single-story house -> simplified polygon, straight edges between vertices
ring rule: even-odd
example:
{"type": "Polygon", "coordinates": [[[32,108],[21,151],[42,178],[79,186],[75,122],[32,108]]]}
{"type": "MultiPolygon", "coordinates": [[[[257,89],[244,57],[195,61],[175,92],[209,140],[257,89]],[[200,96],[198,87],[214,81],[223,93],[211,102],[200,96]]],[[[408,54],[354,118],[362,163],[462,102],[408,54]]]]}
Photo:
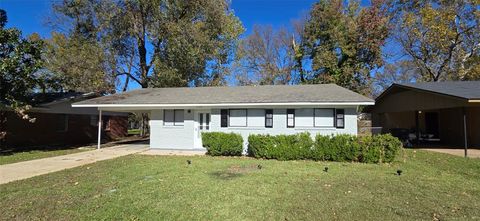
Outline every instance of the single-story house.
{"type": "MultiPolygon", "coordinates": [[[[34,123],[25,120],[12,111],[6,111],[7,120],[4,126],[7,132],[3,142],[8,147],[42,146],[45,145],[64,145],[92,143],[97,141],[98,127],[98,112],[97,108],[88,108],[80,109],[71,107],[72,103],[100,96],[95,93],[88,93],[66,92],[64,93],[38,93],[31,96],[33,104],[32,108],[27,112],[28,116],[35,119],[34,123]]],[[[127,136],[128,116],[126,113],[111,112],[106,112],[103,121],[103,140],[108,141],[127,136]]]]}
{"type": "Polygon", "coordinates": [[[399,84],[393,84],[380,95],[376,99],[376,105],[371,107],[372,117],[372,123],[374,127],[382,127],[383,132],[389,132],[405,140],[410,140],[412,144],[416,144],[432,146],[462,147],[480,147],[480,81],[451,81],[447,82],[431,82],[399,84]]]}
{"type": "Polygon", "coordinates": [[[313,135],[318,134],[357,134],[357,110],[360,105],[374,105],[374,100],[333,84],[321,84],[319,85],[295,85],[216,87],[152,88],[135,90],[131,91],[74,103],[72,107],[97,108],[101,111],[136,112],[148,113],[150,120],[150,147],[168,149],[203,149],[201,137],[202,132],[208,131],[231,132],[242,134],[246,149],[248,134],[293,134],[303,132],[309,132],[313,135]]]}

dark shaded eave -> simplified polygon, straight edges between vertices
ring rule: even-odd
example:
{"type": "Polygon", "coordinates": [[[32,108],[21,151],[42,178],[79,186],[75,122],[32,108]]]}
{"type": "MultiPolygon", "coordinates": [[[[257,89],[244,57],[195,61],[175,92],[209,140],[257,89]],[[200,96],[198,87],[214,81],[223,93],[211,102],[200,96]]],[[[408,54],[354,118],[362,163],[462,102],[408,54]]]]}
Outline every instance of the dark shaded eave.
{"type": "Polygon", "coordinates": [[[394,89],[395,88],[399,88],[409,90],[413,90],[421,92],[424,92],[432,94],[444,96],[448,97],[462,100],[467,102],[471,100],[480,100],[480,98],[470,99],[472,98],[467,98],[450,94],[443,93],[435,91],[418,88],[406,85],[405,85],[394,83],[377,97],[376,99],[375,97],[375,102],[379,102],[383,97],[390,93],[390,91],[394,89]]]}

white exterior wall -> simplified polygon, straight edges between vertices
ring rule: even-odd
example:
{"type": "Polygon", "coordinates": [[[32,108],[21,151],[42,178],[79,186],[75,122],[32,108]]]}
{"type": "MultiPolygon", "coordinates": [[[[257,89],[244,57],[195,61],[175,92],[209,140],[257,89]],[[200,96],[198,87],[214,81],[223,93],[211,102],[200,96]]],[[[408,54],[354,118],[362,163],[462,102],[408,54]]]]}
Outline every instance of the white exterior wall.
{"type": "MultiPolygon", "coordinates": [[[[273,109],[273,128],[265,128],[265,121],[264,114],[258,116],[259,111],[254,111],[248,112],[247,123],[248,127],[221,127],[221,120],[220,109],[210,109],[211,116],[210,127],[210,131],[226,132],[228,133],[232,132],[241,134],[244,140],[244,148],[246,152],[248,137],[251,134],[269,134],[273,135],[284,134],[294,134],[304,132],[309,132],[314,139],[316,134],[330,135],[341,134],[357,134],[357,114],[356,107],[349,106],[347,107],[336,107],[345,110],[345,128],[325,127],[313,127],[313,123],[309,126],[301,126],[297,123],[304,122],[303,125],[307,125],[310,120],[313,122],[313,111],[307,111],[297,110],[302,108],[288,108],[289,109],[296,109],[295,114],[295,128],[287,128],[286,112],[287,108],[267,108],[265,109],[273,109]],[[256,112],[255,116],[249,115],[256,112]]],[[[184,126],[163,126],[163,110],[152,110],[151,114],[150,129],[150,148],[179,149],[195,149],[195,139],[198,128],[194,128],[198,125],[193,114],[197,112],[192,109],[189,114],[186,108],[184,114],[184,126]]],[[[335,108],[335,107],[308,107],[311,108],[335,108]]]]}
{"type": "MultiPolygon", "coordinates": [[[[326,135],[347,134],[357,135],[357,115],[356,108],[345,108],[345,128],[339,128],[331,127],[327,128],[310,126],[306,127],[298,126],[299,120],[303,122],[309,121],[313,121],[313,112],[311,116],[306,116],[304,113],[311,111],[304,111],[300,116],[298,110],[303,108],[287,108],[290,109],[296,109],[295,114],[295,128],[288,128],[287,125],[286,109],[273,109],[273,128],[265,128],[263,123],[261,127],[221,127],[220,109],[213,109],[212,114],[211,131],[216,131],[230,133],[237,133],[242,135],[244,142],[244,151],[246,151],[248,143],[248,136],[251,134],[267,134],[274,135],[285,134],[287,135],[305,132],[309,132],[313,138],[318,134],[326,135]]],[[[264,122],[264,118],[262,118],[262,122],[264,122]]]]}
{"type": "Polygon", "coordinates": [[[187,110],[184,111],[184,126],[165,126],[163,120],[163,110],[152,110],[150,117],[150,148],[173,149],[193,149],[194,145],[194,115],[192,110],[189,114],[187,110]]]}

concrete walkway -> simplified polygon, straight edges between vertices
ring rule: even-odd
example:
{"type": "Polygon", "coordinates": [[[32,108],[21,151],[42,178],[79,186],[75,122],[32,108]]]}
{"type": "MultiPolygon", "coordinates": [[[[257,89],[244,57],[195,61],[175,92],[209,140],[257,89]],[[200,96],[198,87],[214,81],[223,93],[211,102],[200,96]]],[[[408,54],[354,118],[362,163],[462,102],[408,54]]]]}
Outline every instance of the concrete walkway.
{"type": "MultiPolygon", "coordinates": [[[[464,149],[455,149],[437,148],[419,148],[419,150],[424,150],[436,152],[445,153],[458,156],[464,156],[464,149]]],[[[468,157],[471,158],[480,158],[480,149],[468,149],[468,157]]]]}
{"type": "Polygon", "coordinates": [[[146,151],[149,145],[129,144],[122,145],[95,150],[59,156],[46,158],[3,165],[0,165],[0,184],[11,182],[49,173],[84,165],[99,161],[106,160],[141,152],[146,151]]]}

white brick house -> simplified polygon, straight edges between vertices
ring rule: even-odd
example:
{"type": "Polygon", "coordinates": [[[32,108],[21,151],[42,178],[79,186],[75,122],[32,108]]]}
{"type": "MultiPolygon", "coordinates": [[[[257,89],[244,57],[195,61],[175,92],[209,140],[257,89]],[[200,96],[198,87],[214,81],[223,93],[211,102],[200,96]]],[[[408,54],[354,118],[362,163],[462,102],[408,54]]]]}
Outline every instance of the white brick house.
{"type": "Polygon", "coordinates": [[[320,85],[272,86],[213,87],[179,88],[162,88],[142,89],[89,100],[73,104],[73,107],[95,107],[102,111],[137,112],[147,112],[150,117],[150,147],[166,149],[202,149],[201,133],[207,131],[233,132],[243,135],[246,149],[248,134],[293,134],[303,132],[309,132],[314,136],[318,134],[357,134],[357,111],[359,106],[375,104],[373,100],[333,84],[318,84],[320,85]]]}

